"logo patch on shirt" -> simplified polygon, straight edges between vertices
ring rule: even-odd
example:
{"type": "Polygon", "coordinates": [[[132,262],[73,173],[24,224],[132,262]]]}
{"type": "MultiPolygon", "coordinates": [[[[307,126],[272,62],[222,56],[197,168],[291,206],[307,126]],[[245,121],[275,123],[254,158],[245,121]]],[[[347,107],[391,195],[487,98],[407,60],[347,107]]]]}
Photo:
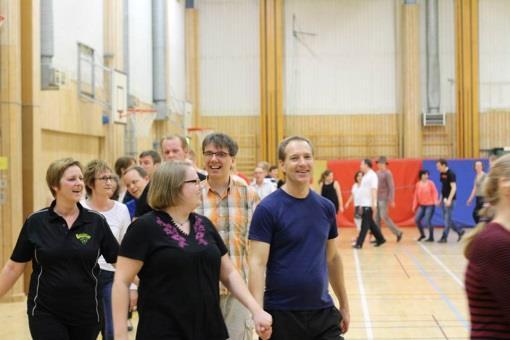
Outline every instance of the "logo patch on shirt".
{"type": "Polygon", "coordinates": [[[91,235],[90,235],[86,233],[77,233],[76,236],[77,239],[84,245],[91,239],[91,235]]]}

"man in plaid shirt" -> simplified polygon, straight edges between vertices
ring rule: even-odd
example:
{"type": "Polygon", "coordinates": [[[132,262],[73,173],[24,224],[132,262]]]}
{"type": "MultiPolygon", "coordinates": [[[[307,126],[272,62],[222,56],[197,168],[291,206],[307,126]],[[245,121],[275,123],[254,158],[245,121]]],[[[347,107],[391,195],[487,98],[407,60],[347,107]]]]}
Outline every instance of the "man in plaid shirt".
{"type": "MultiPolygon", "coordinates": [[[[196,211],[206,216],[213,222],[228,248],[231,259],[246,283],[248,270],[247,261],[247,244],[248,230],[254,210],[259,198],[255,191],[245,183],[231,175],[231,168],[235,161],[235,157],[238,151],[238,145],[232,138],[225,134],[219,133],[213,133],[206,136],[202,144],[205,169],[208,173],[208,178],[202,182],[201,194],[202,202],[196,211]]],[[[223,285],[220,289],[220,302],[223,315],[231,340],[251,340],[253,333],[250,313],[241,303],[229,294],[223,285]]]]}

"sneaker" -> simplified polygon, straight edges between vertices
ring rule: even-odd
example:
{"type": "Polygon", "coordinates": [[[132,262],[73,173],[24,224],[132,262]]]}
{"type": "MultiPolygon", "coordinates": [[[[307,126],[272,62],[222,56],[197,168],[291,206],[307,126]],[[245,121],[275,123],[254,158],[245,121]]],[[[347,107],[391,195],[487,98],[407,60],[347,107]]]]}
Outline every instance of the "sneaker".
{"type": "Polygon", "coordinates": [[[425,235],[421,235],[417,240],[419,242],[425,239],[426,238],[425,235]]]}
{"type": "Polygon", "coordinates": [[[354,244],[352,247],[352,248],[357,249],[361,249],[362,247],[360,245],[354,244]]]}
{"type": "Polygon", "coordinates": [[[397,236],[397,243],[401,241],[403,234],[403,232],[400,232],[397,236]]]}
{"type": "Polygon", "coordinates": [[[438,242],[439,243],[447,243],[447,239],[442,237],[438,242]]]}
{"type": "Polygon", "coordinates": [[[434,238],[429,238],[425,241],[428,242],[434,242],[434,238]]]}
{"type": "Polygon", "coordinates": [[[387,242],[386,241],[386,240],[383,239],[383,240],[379,242],[375,242],[377,243],[373,246],[375,247],[378,247],[387,242]]]}
{"type": "Polygon", "coordinates": [[[462,231],[458,233],[458,242],[460,241],[465,233],[465,232],[463,229],[462,231]]]}

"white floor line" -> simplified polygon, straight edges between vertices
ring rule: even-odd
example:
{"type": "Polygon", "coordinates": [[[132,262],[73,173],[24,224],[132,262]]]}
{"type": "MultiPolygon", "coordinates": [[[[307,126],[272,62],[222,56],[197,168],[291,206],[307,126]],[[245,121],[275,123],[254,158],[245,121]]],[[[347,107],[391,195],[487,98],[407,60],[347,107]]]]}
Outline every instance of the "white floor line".
{"type": "Polygon", "coordinates": [[[460,287],[464,288],[464,285],[462,281],[435,255],[424,245],[420,243],[418,243],[423,250],[430,256],[431,256],[434,261],[453,278],[453,279],[460,287]]]}
{"type": "Polygon", "coordinates": [[[356,267],[356,274],[361,303],[362,305],[364,324],[367,336],[366,340],[372,340],[374,339],[372,330],[372,326],[366,296],[362,275],[362,271],[359,259],[358,250],[353,249],[353,253],[355,261],[356,267]]]}

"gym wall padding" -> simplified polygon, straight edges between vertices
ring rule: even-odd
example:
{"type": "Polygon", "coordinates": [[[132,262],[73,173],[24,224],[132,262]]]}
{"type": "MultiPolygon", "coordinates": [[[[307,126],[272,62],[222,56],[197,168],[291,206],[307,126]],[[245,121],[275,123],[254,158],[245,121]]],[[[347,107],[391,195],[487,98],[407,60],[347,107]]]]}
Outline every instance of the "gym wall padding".
{"type": "MultiPolygon", "coordinates": [[[[419,170],[421,169],[422,161],[417,159],[393,159],[389,161],[388,168],[392,171],[395,184],[395,208],[389,206],[389,213],[394,222],[399,225],[405,226],[414,225],[414,216],[412,212],[412,200],[414,192],[414,187],[417,180],[419,170]]],[[[351,193],[351,189],[354,182],[354,176],[360,167],[361,160],[336,160],[328,162],[328,167],[334,174],[334,178],[339,182],[342,192],[343,201],[345,204],[351,193]]],[[[347,210],[337,215],[338,226],[354,226],[353,219],[353,203],[347,210]]],[[[373,169],[377,172],[377,165],[373,159],[373,169]]]]}
{"type": "MultiPolygon", "coordinates": [[[[412,204],[415,186],[418,179],[419,170],[424,169],[430,171],[430,177],[436,185],[438,192],[442,189],[439,180],[439,173],[436,168],[436,160],[404,159],[390,159],[388,167],[393,174],[395,185],[395,207],[389,206],[389,215],[398,226],[415,226],[414,215],[412,211],[412,204]]],[[[466,207],[466,202],[472,190],[475,174],[473,168],[474,162],[479,159],[466,159],[464,160],[448,160],[449,167],[456,173],[458,190],[456,205],[453,216],[454,223],[467,227],[473,226],[474,222],[471,215],[474,207],[474,203],[466,207]]],[[[350,195],[355,173],[360,169],[361,160],[334,160],[328,162],[328,169],[334,172],[334,178],[340,183],[344,205],[350,195]]],[[[353,227],[353,203],[347,210],[337,215],[337,224],[341,227],[353,227]]],[[[442,210],[437,206],[431,223],[436,226],[443,226],[442,210]]],[[[486,171],[488,168],[488,160],[482,160],[486,171]]],[[[373,159],[373,169],[377,172],[377,165],[373,159]]]]}
{"type": "MultiPolygon", "coordinates": [[[[487,159],[447,159],[448,167],[456,174],[457,182],[457,194],[455,206],[453,212],[453,222],[464,227],[472,227],[475,223],[472,217],[472,212],[474,208],[474,199],[469,207],[466,204],[473,187],[475,176],[474,165],[475,161],[480,160],[483,162],[484,171],[488,172],[489,164],[487,159]]],[[[430,172],[430,178],[436,185],[439,195],[441,192],[441,186],[439,178],[439,173],[436,168],[436,160],[423,160],[423,168],[430,172]]],[[[444,226],[442,210],[437,206],[432,219],[432,224],[436,226],[444,226]]]]}

